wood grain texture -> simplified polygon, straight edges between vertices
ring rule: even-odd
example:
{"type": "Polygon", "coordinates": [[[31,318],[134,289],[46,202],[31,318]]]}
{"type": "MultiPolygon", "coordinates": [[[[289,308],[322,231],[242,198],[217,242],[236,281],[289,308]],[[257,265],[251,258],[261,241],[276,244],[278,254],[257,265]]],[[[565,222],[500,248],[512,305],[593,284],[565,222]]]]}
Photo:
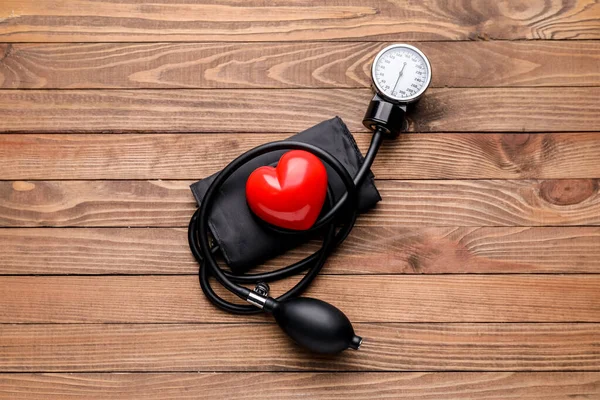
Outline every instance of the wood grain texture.
{"type": "MultiPolygon", "coordinates": [[[[415,228],[371,226],[355,228],[344,244],[330,256],[321,274],[422,274],[559,273],[563,274],[586,273],[600,273],[600,227],[559,227],[415,228]]],[[[0,252],[2,259],[0,275],[127,274],[196,274],[198,267],[189,250],[186,229],[158,228],[154,229],[140,228],[13,228],[0,230],[0,252]]],[[[312,242],[287,253],[258,267],[255,271],[265,271],[286,266],[317,250],[319,243],[312,242]]]]}
{"type": "Polygon", "coordinates": [[[201,4],[181,0],[175,1],[159,0],[147,5],[141,0],[116,1],[66,0],[48,2],[25,2],[17,0],[4,0],[0,8],[0,39],[5,41],[34,42],[154,41],[267,41],[368,39],[373,40],[418,40],[529,39],[600,39],[600,30],[596,22],[598,15],[598,4],[591,0],[575,0],[563,1],[551,0],[483,5],[475,1],[453,1],[429,0],[418,2],[405,2],[342,0],[316,6],[308,0],[290,2],[280,1],[267,4],[256,1],[234,1],[222,0],[201,4]]]}
{"type": "Polygon", "coordinates": [[[347,351],[337,356],[311,354],[292,343],[274,324],[248,325],[229,324],[217,325],[108,324],[3,325],[0,330],[0,369],[4,372],[26,372],[179,371],[377,371],[557,371],[561,370],[582,371],[598,371],[600,364],[600,324],[426,324],[355,324],[356,331],[365,339],[360,351],[347,351]]]}
{"type": "MultiPolygon", "coordinates": [[[[344,88],[367,87],[371,85],[370,65],[377,52],[390,43],[364,43],[315,42],[307,43],[68,43],[51,44],[31,43],[0,44],[0,84],[0,88],[20,89],[45,88],[49,89],[74,88],[86,89],[101,88],[344,88]]],[[[433,67],[431,87],[547,86],[600,86],[600,41],[545,41],[538,42],[425,42],[415,43],[429,58],[433,67]]]]}
{"type": "MultiPolygon", "coordinates": [[[[573,179],[569,180],[508,180],[376,181],[383,200],[374,210],[358,217],[357,226],[372,227],[475,226],[543,226],[600,225],[600,198],[597,179],[573,179]]],[[[186,227],[197,206],[189,189],[190,181],[0,181],[0,227],[89,226],[127,227],[131,226],[186,227]]]]}
{"type": "MultiPolygon", "coordinates": [[[[268,142],[288,138],[289,134],[252,134],[134,134],[124,135],[102,134],[0,134],[0,177],[6,180],[77,179],[198,179],[215,173],[240,154],[254,147],[268,142]]],[[[379,152],[372,169],[378,179],[513,179],[532,178],[553,179],[576,178],[600,178],[600,164],[598,160],[600,145],[597,133],[572,133],[553,134],[485,134],[469,133],[404,134],[395,140],[386,142],[379,152]]],[[[364,155],[367,149],[372,135],[357,132],[354,136],[364,155]]]]}
{"type": "Polygon", "coordinates": [[[523,400],[564,400],[576,398],[592,399],[600,396],[600,372],[534,372],[441,373],[381,372],[367,374],[354,372],[342,373],[282,373],[136,373],[0,374],[0,399],[21,400],[36,398],[43,398],[47,400],[69,400],[83,397],[104,400],[119,398],[154,400],[191,399],[206,398],[218,399],[225,395],[228,399],[263,400],[292,400],[301,396],[311,399],[334,400],[351,399],[470,400],[500,400],[508,398],[517,398],[523,400]]]}
{"type": "MultiPolygon", "coordinates": [[[[68,0],[38,1],[0,0],[0,399],[144,398],[368,399],[521,400],[597,399],[600,395],[600,143],[600,2],[593,0],[482,1],[478,0],[371,1],[247,0],[68,0]],[[369,67],[375,53],[392,41],[414,43],[430,57],[433,67],[432,88],[410,114],[408,133],[383,147],[373,168],[383,200],[374,210],[362,215],[347,242],[333,254],[307,295],[325,300],[344,310],[365,342],[360,350],[329,356],[311,354],[291,342],[267,315],[239,316],[218,311],[202,294],[185,232],[196,205],[188,184],[214,173],[246,149],[291,135],[337,114],[345,120],[364,153],[370,139],[361,121],[371,96],[369,67]]],[[[255,269],[260,272],[280,268],[316,250],[314,240],[255,269]]],[[[273,295],[279,295],[301,277],[271,284],[273,295]]],[[[233,300],[220,286],[217,292],[233,300]]]]}
{"type": "MultiPolygon", "coordinates": [[[[258,89],[220,90],[201,89],[169,90],[6,90],[0,91],[0,132],[146,132],[150,131],[175,132],[298,132],[333,116],[333,111],[342,117],[352,131],[366,131],[362,124],[365,108],[372,97],[370,89],[284,89],[278,90],[258,89]]],[[[600,87],[568,88],[466,88],[431,89],[416,107],[409,120],[409,130],[415,132],[452,132],[461,131],[484,132],[551,132],[594,131],[600,123],[600,87]]]]}
{"type": "MultiPolygon", "coordinates": [[[[315,297],[332,304],[344,311],[352,322],[600,322],[600,278],[596,275],[568,275],[564,276],[544,275],[442,275],[430,276],[368,275],[358,276],[339,275],[335,276],[320,276],[306,292],[307,297],[315,297]]],[[[264,314],[249,316],[234,315],[217,310],[203,295],[198,283],[197,275],[181,276],[82,276],[66,277],[0,276],[0,323],[124,323],[255,322],[264,322],[270,319],[264,314]]],[[[272,284],[272,295],[278,296],[298,281],[299,277],[272,284]]],[[[217,293],[230,294],[220,287],[215,287],[217,293]]]]}

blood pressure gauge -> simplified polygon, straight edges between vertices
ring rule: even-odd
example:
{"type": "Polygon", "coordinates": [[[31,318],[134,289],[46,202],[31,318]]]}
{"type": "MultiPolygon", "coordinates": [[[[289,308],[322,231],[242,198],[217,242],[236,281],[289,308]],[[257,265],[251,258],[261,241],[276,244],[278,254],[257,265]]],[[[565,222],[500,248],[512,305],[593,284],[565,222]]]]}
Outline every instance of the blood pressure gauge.
{"type": "Polygon", "coordinates": [[[430,64],[426,56],[419,50],[413,46],[402,44],[396,44],[387,47],[380,52],[376,56],[372,66],[372,77],[373,83],[378,93],[383,97],[393,102],[408,103],[416,101],[426,90],[431,80],[431,69],[430,64]]]}
{"type": "Polygon", "coordinates": [[[408,105],[419,100],[428,87],[431,81],[431,66],[428,59],[420,50],[413,46],[405,44],[394,44],[383,49],[375,57],[372,67],[372,75],[373,87],[376,93],[369,106],[363,122],[366,127],[372,130],[378,129],[389,135],[396,135],[405,128],[405,115],[408,105]]]}

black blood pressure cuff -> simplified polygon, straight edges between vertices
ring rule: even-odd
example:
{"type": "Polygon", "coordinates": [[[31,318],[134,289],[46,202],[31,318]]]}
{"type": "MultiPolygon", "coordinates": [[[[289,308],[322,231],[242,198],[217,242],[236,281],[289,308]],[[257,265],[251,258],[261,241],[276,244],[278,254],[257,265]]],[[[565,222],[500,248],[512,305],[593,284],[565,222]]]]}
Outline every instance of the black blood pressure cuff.
{"type": "MultiPolygon", "coordinates": [[[[256,220],[246,203],[245,188],[247,178],[257,167],[276,163],[285,151],[276,151],[257,157],[244,165],[231,175],[223,185],[210,213],[209,225],[215,240],[219,245],[224,258],[234,274],[240,274],[259,264],[292,248],[307,240],[303,235],[287,235],[277,234],[256,220]]],[[[328,152],[339,160],[353,177],[363,162],[363,157],[358,148],[354,139],[341,119],[337,117],[318,124],[287,139],[315,145],[328,152]]],[[[369,174],[358,189],[359,198],[358,202],[359,212],[363,212],[373,207],[381,198],[375,186],[373,173],[369,174]]],[[[336,202],[345,192],[344,184],[330,166],[324,163],[327,169],[329,182],[336,202]]],[[[199,206],[210,185],[218,173],[190,185],[199,206]]]]}

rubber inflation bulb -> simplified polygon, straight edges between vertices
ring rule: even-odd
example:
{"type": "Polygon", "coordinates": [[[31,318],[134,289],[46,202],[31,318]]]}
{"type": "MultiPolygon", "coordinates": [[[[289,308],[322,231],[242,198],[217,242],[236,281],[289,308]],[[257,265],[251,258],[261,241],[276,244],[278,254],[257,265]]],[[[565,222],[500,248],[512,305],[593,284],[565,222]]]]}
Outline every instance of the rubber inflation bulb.
{"type": "Polygon", "coordinates": [[[357,350],[362,342],[362,338],[356,335],[351,323],[344,313],[329,303],[316,299],[304,297],[298,297],[279,302],[272,311],[274,318],[283,331],[300,345],[314,352],[330,354],[338,353],[348,348],[357,350]]]}

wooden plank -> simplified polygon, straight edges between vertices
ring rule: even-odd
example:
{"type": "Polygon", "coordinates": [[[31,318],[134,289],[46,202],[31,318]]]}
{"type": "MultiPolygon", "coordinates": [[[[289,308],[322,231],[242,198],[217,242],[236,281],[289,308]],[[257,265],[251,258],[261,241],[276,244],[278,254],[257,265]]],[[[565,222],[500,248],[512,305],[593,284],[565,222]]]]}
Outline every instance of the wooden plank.
{"type": "Polygon", "coordinates": [[[303,396],[310,399],[392,399],[429,400],[434,399],[457,400],[496,400],[508,397],[524,400],[564,400],[576,398],[595,398],[600,396],[600,372],[493,372],[475,373],[469,372],[425,373],[379,372],[366,374],[353,372],[345,373],[283,373],[95,373],[47,374],[35,373],[13,374],[0,374],[0,399],[21,400],[35,398],[43,398],[47,400],[60,400],[84,397],[99,400],[111,400],[117,398],[156,400],[172,399],[213,398],[268,400],[289,400],[298,398],[300,387],[303,396]]]}
{"type": "Polygon", "coordinates": [[[176,226],[183,227],[187,225],[196,207],[195,201],[189,189],[190,181],[70,181],[24,182],[20,181],[10,182],[0,182],[0,226],[73,226],[77,225],[100,226],[176,226]]]}
{"type": "MultiPolygon", "coordinates": [[[[543,226],[600,225],[600,198],[597,179],[575,179],[571,180],[487,180],[459,181],[455,180],[421,181],[376,181],[383,199],[374,210],[359,217],[357,226],[417,227],[432,226],[543,226]]],[[[89,226],[127,227],[132,226],[187,227],[196,205],[189,187],[190,181],[0,181],[0,227],[89,226]]]]}
{"type": "MultiPolygon", "coordinates": [[[[419,228],[374,226],[370,227],[356,227],[345,243],[329,259],[321,274],[427,274],[466,273],[471,274],[510,273],[600,273],[600,227],[555,227],[419,228]]],[[[2,259],[0,275],[21,274],[53,275],[70,274],[196,274],[198,267],[189,250],[187,243],[187,231],[183,229],[159,228],[154,229],[140,228],[13,228],[0,230],[0,252],[2,259]]],[[[291,264],[318,249],[318,242],[313,242],[259,266],[255,271],[265,271],[291,264]]]]}
{"type": "MultiPolygon", "coordinates": [[[[377,52],[389,43],[367,43],[314,42],[310,43],[88,43],[47,44],[31,43],[0,44],[0,88],[21,89],[45,88],[49,89],[74,88],[86,89],[99,88],[322,88],[346,88],[369,87],[371,83],[370,65],[377,52]]],[[[600,86],[600,41],[540,41],[533,42],[420,42],[414,44],[427,54],[433,66],[432,87],[548,86],[600,86]]]]}
{"type": "MultiPolygon", "coordinates": [[[[600,277],[596,275],[447,275],[422,276],[414,275],[339,275],[335,276],[320,276],[308,290],[306,296],[319,298],[335,305],[346,313],[352,322],[600,322],[600,277]]],[[[215,309],[202,294],[196,275],[181,276],[45,276],[0,276],[0,323],[122,323],[261,322],[270,320],[263,314],[251,316],[232,315],[215,309]]],[[[273,283],[271,293],[276,297],[300,278],[295,278],[273,283]]],[[[219,286],[216,292],[228,294],[227,298],[235,299],[219,286]]]]}
{"type": "MultiPolygon", "coordinates": [[[[0,178],[7,180],[76,179],[196,179],[215,173],[240,154],[258,145],[287,138],[289,134],[254,134],[135,134],[123,135],[101,134],[0,134],[0,178]]],[[[372,168],[378,179],[511,179],[534,178],[550,179],[573,178],[600,178],[600,165],[598,158],[600,142],[596,133],[515,134],[438,133],[432,134],[403,134],[396,140],[385,141],[372,168]]],[[[356,133],[354,137],[364,154],[372,136],[367,133],[356,133]]]]}
{"type": "Polygon", "coordinates": [[[0,252],[2,259],[0,266],[0,274],[158,274],[192,274],[198,272],[198,266],[190,252],[187,242],[187,231],[183,229],[148,229],[122,228],[90,229],[86,228],[76,229],[71,228],[43,229],[32,228],[18,229],[0,229],[0,252]]]}
{"type": "MultiPolygon", "coordinates": [[[[260,89],[214,90],[207,89],[159,90],[142,89],[135,90],[0,90],[0,131],[9,132],[257,132],[298,132],[337,114],[343,118],[352,131],[367,131],[362,125],[362,119],[372,95],[371,89],[260,89]]],[[[409,130],[416,132],[497,132],[594,131],[600,124],[600,87],[568,88],[469,88],[430,89],[410,116],[409,130]]]]}
{"type": "Polygon", "coordinates": [[[596,21],[599,13],[597,3],[591,0],[578,0],[565,4],[547,1],[514,4],[490,4],[480,8],[475,2],[429,0],[418,2],[389,2],[378,0],[367,3],[356,0],[338,0],[330,4],[316,5],[308,0],[264,4],[258,1],[239,2],[222,0],[204,4],[196,4],[185,1],[158,0],[149,5],[135,0],[124,2],[98,2],[90,0],[40,2],[13,0],[4,0],[0,7],[0,39],[7,41],[30,42],[161,41],[243,41],[349,40],[356,39],[383,40],[422,40],[527,39],[598,39],[600,34],[596,21]]]}
{"type": "Polygon", "coordinates": [[[356,332],[364,337],[364,342],[359,351],[347,351],[336,357],[311,354],[294,345],[274,324],[248,325],[229,324],[221,325],[104,324],[62,325],[3,325],[0,330],[0,370],[4,372],[46,371],[50,372],[155,371],[317,371],[532,371],[597,371],[600,366],[600,324],[432,324],[355,324],[356,332]]]}

